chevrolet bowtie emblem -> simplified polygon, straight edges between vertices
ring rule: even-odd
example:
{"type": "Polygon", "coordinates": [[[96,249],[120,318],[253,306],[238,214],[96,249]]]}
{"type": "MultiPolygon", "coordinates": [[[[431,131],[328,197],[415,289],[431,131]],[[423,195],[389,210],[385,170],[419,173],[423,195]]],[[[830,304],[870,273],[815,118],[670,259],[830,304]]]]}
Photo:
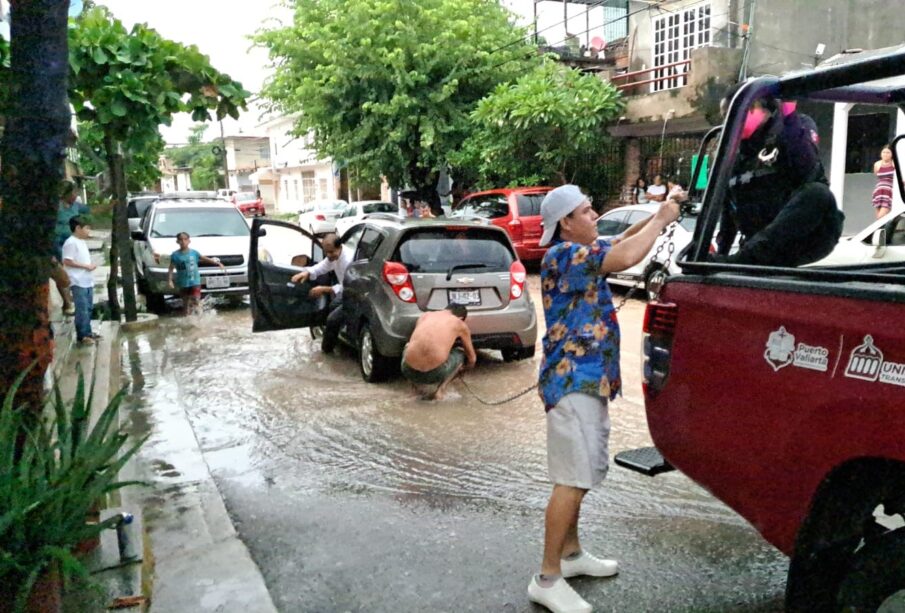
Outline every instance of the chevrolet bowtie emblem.
{"type": "Polygon", "coordinates": [[[474,278],[466,277],[461,277],[456,280],[460,283],[465,284],[473,283],[475,280],[474,278]]]}

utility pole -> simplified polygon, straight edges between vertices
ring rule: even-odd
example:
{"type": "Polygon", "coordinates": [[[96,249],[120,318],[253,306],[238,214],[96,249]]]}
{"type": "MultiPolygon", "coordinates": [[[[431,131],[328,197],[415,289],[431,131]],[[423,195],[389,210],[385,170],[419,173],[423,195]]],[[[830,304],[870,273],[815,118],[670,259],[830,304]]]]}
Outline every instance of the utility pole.
{"type": "Polygon", "coordinates": [[[224,175],[224,188],[229,189],[230,185],[228,167],[228,161],[223,122],[219,121],[221,136],[222,160],[224,175]]]}

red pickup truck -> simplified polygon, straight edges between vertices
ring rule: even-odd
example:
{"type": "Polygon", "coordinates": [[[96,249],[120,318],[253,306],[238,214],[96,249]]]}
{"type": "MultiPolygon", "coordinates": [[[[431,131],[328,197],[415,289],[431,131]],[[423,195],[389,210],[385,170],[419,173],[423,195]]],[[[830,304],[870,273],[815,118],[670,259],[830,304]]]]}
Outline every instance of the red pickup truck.
{"type": "MultiPolygon", "coordinates": [[[[644,390],[648,425],[656,448],[617,453],[618,464],[651,474],[677,468],[747,519],[763,537],[791,558],[785,604],[789,611],[875,611],[885,602],[905,603],[905,292],[905,261],[829,268],[774,268],[707,263],[706,252],[720,215],[747,107],[767,92],[785,100],[902,105],[905,100],[905,49],[894,53],[778,79],[768,76],[751,82],[737,94],[726,118],[692,245],[679,262],[682,272],[667,279],[656,300],[648,304],[644,327],[644,390]]],[[[905,163],[905,134],[893,142],[897,170],[905,163]]]]}

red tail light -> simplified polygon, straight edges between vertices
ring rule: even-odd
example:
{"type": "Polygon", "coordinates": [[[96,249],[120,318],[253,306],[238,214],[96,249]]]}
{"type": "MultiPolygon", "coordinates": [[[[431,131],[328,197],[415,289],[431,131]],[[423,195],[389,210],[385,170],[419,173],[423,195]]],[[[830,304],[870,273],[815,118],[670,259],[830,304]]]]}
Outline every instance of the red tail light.
{"type": "Polygon", "coordinates": [[[646,397],[653,397],[664,387],[669,375],[672,345],[678,316],[677,307],[674,303],[665,303],[653,302],[648,304],[645,314],[643,326],[642,345],[643,374],[642,387],[646,397]]]}
{"type": "Polygon", "coordinates": [[[315,216],[315,220],[320,221],[325,221],[326,219],[324,215],[320,214],[316,214],[315,216]]]}
{"type": "Polygon", "coordinates": [[[514,219],[507,223],[508,231],[513,242],[520,242],[523,238],[523,226],[520,220],[514,219]]]}
{"type": "Polygon", "coordinates": [[[514,300],[520,298],[524,293],[524,287],[526,279],[526,270],[523,264],[518,259],[510,265],[510,299],[514,300]]]}
{"type": "Polygon", "coordinates": [[[393,290],[396,296],[404,302],[411,303],[416,303],[416,298],[410,274],[403,264],[396,262],[385,262],[383,268],[383,277],[393,290]]]}

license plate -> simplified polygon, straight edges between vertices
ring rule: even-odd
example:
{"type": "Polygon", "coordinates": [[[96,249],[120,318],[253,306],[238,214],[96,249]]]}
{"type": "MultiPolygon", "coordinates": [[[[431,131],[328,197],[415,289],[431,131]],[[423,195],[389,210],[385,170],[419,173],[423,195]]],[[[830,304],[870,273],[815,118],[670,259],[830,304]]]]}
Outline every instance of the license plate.
{"type": "Polygon", "coordinates": [[[228,276],[205,276],[206,283],[206,287],[210,289],[215,289],[228,288],[230,285],[230,280],[228,276]]]}
{"type": "Polygon", "coordinates": [[[481,305],[480,291],[476,289],[472,290],[448,290],[448,297],[449,303],[454,303],[464,305],[481,305]]]}

